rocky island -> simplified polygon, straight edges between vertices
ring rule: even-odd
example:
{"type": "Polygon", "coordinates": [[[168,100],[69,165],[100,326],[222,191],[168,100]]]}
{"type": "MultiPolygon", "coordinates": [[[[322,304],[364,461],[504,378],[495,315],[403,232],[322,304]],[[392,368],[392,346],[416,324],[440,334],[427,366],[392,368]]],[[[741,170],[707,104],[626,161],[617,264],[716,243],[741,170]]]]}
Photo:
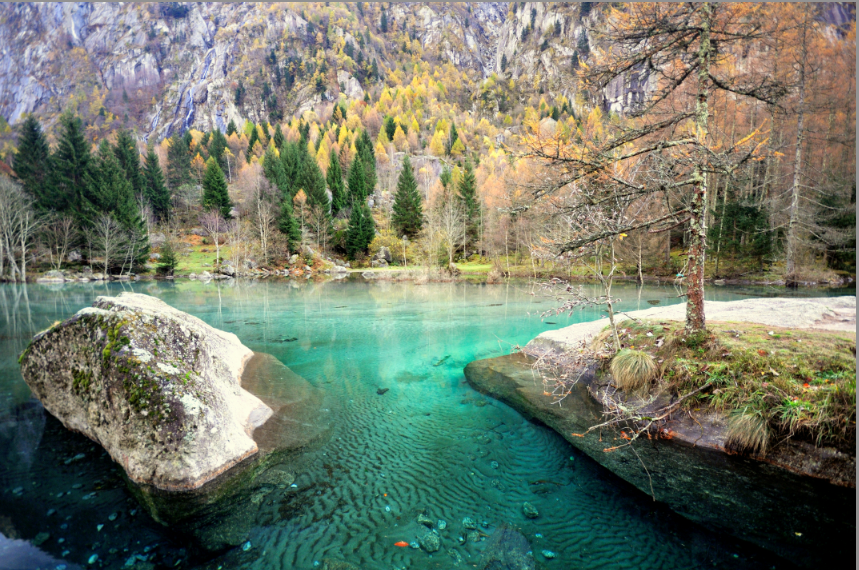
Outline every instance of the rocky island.
{"type": "MultiPolygon", "coordinates": [[[[615,380],[598,363],[587,368],[562,402],[547,392],[534,367],[537,358],[548,353],[563,354],[582,350],[583,342],[601,333],[607,321],[594,321],[540,334],[521,353],[471,362],[465,369],[466,379],[475,389],[501,400],[532,420],[545,424],[609,470],[691,520],[789,556],[802,565],[813,566],[809,545],[827,545],[835,548],[848,544],[854,533],[852,506],[855,501],[855,455],[833,445],[816,445],[800,439],[783,438],[765,454],[739,452],[729,444],[728,414],[702,404],[691,409],[680,407],[632,445],[626,445],[635,429],[634,421],[587,431],[605,422],[610,403],[605,394],[615,392],[615,380]]],[[[855,326],[855,297],[815,299],[753,299],[723,303],[706,303],[711,325],[723,320],[733,329],[750,322],[767,325],[765,335],[776,339],[788,330],[853,331],[855,326]]],[[[683,320],[685,306],[677,305],[631,312],[621,318],[618,327],[683,320]]],[[[678,399],[666,392],[650,394],[650,410],[678,399]]],[[[634,403],[632,394],[624,403],[634,403]]]]}
{"type": "Polygon", "coordinates": [[[242,372],[253,354],[235,335],[217,330],[197,318],[177,310],[152,296],[125,292],[116,297],[98,297],[93,307],[84,308],[67,320],[39,333],[20,357],[22,375],[36,397],[66,428],[80,432],[101,445],[135,483],[149,485],[168,492],[196,489],[258,451],[251,434],[273,414],[271,408],[241,387],[242,372]]]}

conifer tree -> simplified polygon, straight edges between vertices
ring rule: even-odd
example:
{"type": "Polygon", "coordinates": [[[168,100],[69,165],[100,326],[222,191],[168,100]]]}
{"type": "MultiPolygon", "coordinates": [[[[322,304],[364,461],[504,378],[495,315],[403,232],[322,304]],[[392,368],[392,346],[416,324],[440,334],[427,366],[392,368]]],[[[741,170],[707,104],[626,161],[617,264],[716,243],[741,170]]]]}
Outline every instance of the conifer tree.
{"type": "Polygon", "coordinates": [[[282,150],[285,139],[280,124],[276,124],[275,130],[273,138],[274,144],[278,151],[282,150]]]}
{"type": "Polygon", "coordinates": [[[61,118],[61,130],[58,144],[51,161],[53,165],[52,176],[55,190],[53,204],[53,210],[73,215],[82,226],[88,226],[97,214],[96,208],[92,201],[92,158],[89,145],[84,137],[82,124],[79,118],[65,113],[61,118]]]}
{"type": "Polygon", "coordinates": [[[167,181],[170,188],[175,191],[178,187],[192,182],[191,167],[191,154],[189,146],[184,143],[184,139],[176,132],[170,139],[167,155],[167,181]]]}
{"type": "Polygon", "coordinates": [[[303,154],[301,145],[297,143],[285,142],[281,154],[281,161],[283,165],[285,178],[290,192],[293,197],[298,192],[298,179],[301,171],[303,159],[303,154]]]}
{"type": "Polygon", "coordinates": [[[345,185],[339,159],[334,150],[331,149],[328,171],[326,176],[328,188],[330,189],[332,195],[331,202],[331,215],[335,216],[347,206],[347,198],[345,185]]]}
{"type": "Polygon", "coordinates": [[[228,193],[227,184],[223,173],[215,160],[210,157],[206,164],[206,171],[202,182],[203,192],[202,207],[207,210],[218,210],[224,219],[230,219],[230,212],[232,208],[232,204],[228,193]]]}
{"type": "Polygon", "coordinates": [[[392,220],[399,234],[405,234],[412,238],[416,236],[421,230],[423,223],[421,199],[414,173],[408,155],[406,155],[403,162],[403,167],[399,175],[393,208],[393,215],[392,220]]]}
{"type": "Polygon", "coordinates": [[[235,122],[231,119],[228,124],[226,130],[226,136],[229,136],[237,132],[237,128],[235,122]]]}
{"type": "Polygon", "coordinates": [[[50,150],[48,143],[37,118],[32,115],[28,115],[19,128],[18,146],[13,165],[16,177],[21,183],[23,188],[35,202],[38,208],[47,210],[56,208],[55,193],[50,174],[52,169],[50,150]]]}
{"type": "Polygon", "coordinates": [[[223,170],[226,166],[225,153],[227,146],[227,141],[223,134],[216,128],[211,134],[209,142],[209,156],[215,159],[223,170]]]}
{"type": "Polygon", "coordinates": [[[387,33],[388,29],[388,21],[386,12],[382,8],[381,14],[380,27],[380,31],[381,29],[382,33],[387,33]]]}
{"type": "Polygon", "coordinates": [[[251,131],[249,137],[249,142],[248,147],[246,153],[246,157],[247,163],[250,163],[253,155],[253,149],[255,142],[259,141],[259,137],[258,130],[254,127],[251,131]]]}
{"type": "Polygon", "coordinates": [[[116,158],[123,169],[132,188],[134,195],[139,195],[144,193],[144,185],[141,173],[139,155],[136,144],[129,131],[122,129],[117,133],[117,142],[114,151],[116,158]]]}
{"type": "Polygon", "coordinates": [[[285,236],[287,240],[287,246],[290,251],[295,251],[297,246],[301,240],[301,232],[299,224],[294,215],[291,194],[287,193],[283,196],[281,204],[281,210],[278,219],[278,228],[285,236]]]}
{"type": "Polygon", "coordinates": [[[316,161],[316,160],[309,158],[303,161],[301,172],[299,178],[299,188],[304,189],[308,199],[308,203],[309,207],[320,206],[327,215],[330,211],[330,205],[326,190],[326,181],[324,176],[316,161]]]}
{"type": "Polygon", "coordinates": [[[363,163],[359,156],[353,161],[350,167],[348,177],[348,191],[354,208],[354,204],[363,204],[366,200],[367,195],[366,190],[366,177],[364,172],[363,163]]]}
{"type": "Polygon", "coordinates": [[[450,155],[453,148],[456,143],[459,139],[457,130],[454,122],[451,122],[451,125],[447,141],[445,143],[445,150],[446,154],[450,155]]]}
{"type": "Polygon", "coordinates": [[[276,153],[273,147],[269,145],[263,158],[263,173],[270,183],[278,188],[282,196],[289,195],[289,184],[286,178],[282,162],[276,153]]]}
{"type": "Polygon", "coordinates": [[[345,240],[345,247],[347,254],[351,259],[355,259],[358,255],[366,252],[375,235],[375,224],[372,218],[372,214],[367,206],[363,205],[356,201],[353,201],[351,214],[345,240]]]}
{"type": "Polygon", "coordinates": [[[468,241],[473,242],[477,240],[480,212],[480,206],[477,199],[476,182],[473,166],[470,160],[466,160],[463,173],[458,184],[458,198],[462,205],[466,220],[466,229],[468,241]]]}
{"type": "Polygon", "coordinates": [[[144,194],[153,208],[153,213],[158,221],[165,221],[169,218],[171,206],[171,197],[170,192],[165,183],[163,173],[160,166],[158,157],[154,150],[150,147],[144,160],[144,165],[142,174],[144,182],[144,194]]]}
{"type": "Polygon", "coordinates": [[[365,181],[364,196],[365,198],[373,193],[377,182],[376,163],[376,159],[374,145],[367,131],[363,130],[356,144],[356,149],[359,155],[355,158],[360,158],[365,176],[365,181]]]}

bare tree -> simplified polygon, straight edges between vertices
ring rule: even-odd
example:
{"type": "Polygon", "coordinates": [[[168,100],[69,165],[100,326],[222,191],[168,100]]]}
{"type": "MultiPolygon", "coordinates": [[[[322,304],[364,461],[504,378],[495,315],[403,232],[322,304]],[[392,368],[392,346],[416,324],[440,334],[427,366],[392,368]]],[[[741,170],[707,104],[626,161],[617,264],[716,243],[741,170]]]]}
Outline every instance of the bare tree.
{"type": "Polygon", "coordinates": [[[142,194],[138,194],[136,197],[136,203],[142,219],[144,222],[146,230],[146,236],[148,240],[151,236],[151,230],[155,223],[155,219],[152,207],[148,199],[142,194]]]}
{"type": "MultiPolygon", "coordinates": [[[[25,194],[19,185],[5,177],[0,177],[0,260],[5,257],[8,263],[11,280],[26,281],[26,273],[27,251],[39,226],[39,222],[32,207],[30,198],[25,194]],[[16,252],[19,256],[16,260],[16,252]]],[[[0,261],[0,277],[4,274],[5,269],[2,261],[0,261]]]]}
{"type": "Polygon", "coordinates": [[[110,214],[101,214],[96,220],[92,227],[86,231],[86,238],[91,250],[102,257],[105,277],[109,275],[110,265],[126,257],[128,245],[128,236],[119,223],[110,214]]]}
{"type": "Polygon", "coordinates": [[[327,245],[327,241],[331,224],[327,210],[315,204],[310,210],[308,220],[309,226],[313,231],[315,240],[319,248],[324,251],[327,245]]]}
{"type": "Polygon", "coordinates": [[[278,192],[263,176],[258,176],[250,201],[252,209],[251,214],[252,222],[258,236],[264,264],[269,264],[269,251],[279,208],[276,204],[278,197],[278,192]]]}
{"type": "Polygon", "coordinates": [[[460,244],[464,238],[466,231],[466,219],[459,202],[451,196],[448,196],[442,206],[439,219],[441,236],[446,248],[448,255],[448,261],[449,265],[453,265],[453,258],[458,244],[460,244]]]}
{"type": "Polygon", "coordinates": [[[205,211],[200,218],[201,225],[208,235],[213,240],[216,250],[216,261],[218,265],[221,262],[220,249],[220,238],[228,232],[227,223],[217,210],[205,211]]]}
{"type": "Polygon", "coordinates": [[[74,243],[78,236],[78,232],[74,218],[68,215],[51,215],[46,218],[43,228],[43,233],[44,240],[49,252],[51,266],[56,270],[61,269],[62,264],[68,254],[72,244],[74,243]]]}

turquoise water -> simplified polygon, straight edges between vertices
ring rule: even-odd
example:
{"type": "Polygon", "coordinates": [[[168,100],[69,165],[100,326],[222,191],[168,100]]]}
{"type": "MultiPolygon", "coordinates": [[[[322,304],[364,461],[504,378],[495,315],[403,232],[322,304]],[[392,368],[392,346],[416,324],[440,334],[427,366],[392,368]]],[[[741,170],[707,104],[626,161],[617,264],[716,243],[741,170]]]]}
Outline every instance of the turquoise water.
{"type": "MultiPolygon", "coordinates": [[[[408,284],[351,281],[322,283],[278,281],[229,283],[157,282],[41,286],[0,285],[0,570],[39,568],[318,568],[327,559],[345,560],[361,568],[470,568],[478,560],[485,542],[460,544],[464,516],[485,524],[484,535],[506,522],[527,536],[540,567],[649,569],[790,567],[782,560],[730,538],[720,537],[676,516],[580,454],[553,431],[527,421],[508,407],[469,389],[461,371],[469,361],[504,354],[543,331],[601,317],[595,309],[541,320],[537,314],[552,304],[528,294],[528,285],[408,284]],[[96,296],[131,291],[153,295],[217,327],[234,333],[253,351],[270,353],[325,395],[322,421],[331,426],[325,438],[282,465],[296,476],[294,486],[265,488],[232,504],[214,505],[199,527],[237,547],[203,553],[197,528],[167,528],[154,521],[130,494],[119,467],[88,439],[67,431],[33,400],[15,361],[34,333],[92,303],[96,296]],[[447,521],[438,553],[394,547],[396,541],[414,542],[423,531],[414,520],[424,510],[433,519],[447,521]],[[521,514],[524,500],[539,508],[541,517],[530,521],[521,514]],[[547,561],[540,551],[551,550],[558,557],[547,561]]],[[[681,301],[674,287],[619,285],[615,290],[625,311],[681,301]]],[[[728,300],[776,293],[777,289],[708,288],[708,300],[728,300]]]]}

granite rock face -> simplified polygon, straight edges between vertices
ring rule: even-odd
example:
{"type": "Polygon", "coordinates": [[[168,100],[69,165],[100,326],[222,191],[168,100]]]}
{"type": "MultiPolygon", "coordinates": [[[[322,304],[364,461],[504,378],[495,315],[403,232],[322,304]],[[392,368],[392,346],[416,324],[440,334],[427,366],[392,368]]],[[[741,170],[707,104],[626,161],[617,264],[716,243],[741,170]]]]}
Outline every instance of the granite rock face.
{"type": "Polygon", "coordinates": [[[113,459],[122,465],[131,481],[168,491],[196,489],[259,450],[250,434],[270,417],[273,410],[241,387],[242,371],[253,354],[235,335],[215,329],[199,319],[175,309],[156,298],[141,294],[123,293],[117,297],[98,297],[95,304],[36,336],[20,358],[23,377],[43,406],[69,429],[83,433],[106,449],[113,459]]]}

